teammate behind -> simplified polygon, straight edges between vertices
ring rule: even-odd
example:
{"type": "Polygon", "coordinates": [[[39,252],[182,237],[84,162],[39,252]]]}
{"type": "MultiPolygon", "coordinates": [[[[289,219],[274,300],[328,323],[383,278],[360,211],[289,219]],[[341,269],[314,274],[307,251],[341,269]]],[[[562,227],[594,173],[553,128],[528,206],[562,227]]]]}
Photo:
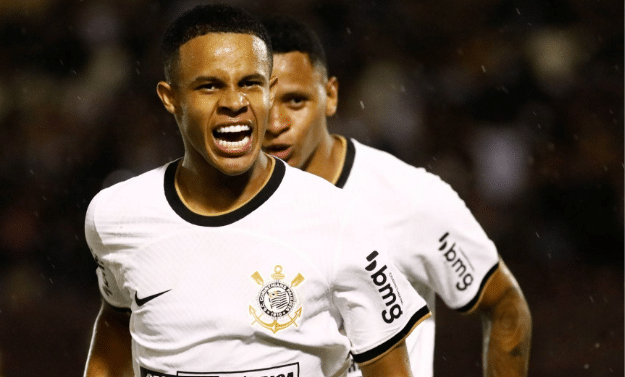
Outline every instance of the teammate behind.
{"type": "Polygon", "coordinates": [[[404,338],[414,327],[430,315],[424,301],[394,267],[369,211],[325,181],[292,168],[260,151],[277,80],[271,77],[272,63],[271,45],[263,25],[241,9],[220,5],[198,6],[175,20],[166,31],[163,44],[166,81],[158,82],[157,91],[166,109],[175,116],[186,149],[183,158],[101,191],[91,202],[86,217],[86,238],[98,265],[97,273],[103,304],[96,323],[86,370],[87,377],[132,374],[137,377],[202,376],[254,377],[267,376],[340,376],[350,367],[350,351],[367,376],[410,376],[404,338]],[[343,324],[346,336],[338,330],[343,324]]]}
{"type": "MultiPolygon", "coordinates": [[[[275,99],[263,145],[264,150],[284,160],[290,165],[320,176],[352,195],[361,195],[383,222],[385,233],[392,244],[390,249],[396,265],[428,303],[428,307],[434,308],[436,293],[450,307],[461,313],[479,313],[483,321],[483,359],[484,375],[526,376],[527,372],[531,337],[531,315],[521,290],[511,273],[499,257],[496,248],[454,190],[436,176],[420,168],[415,168],[386,153],[361,144],[355,140],[328,133],[326,118],[335,114],[338,98],[338,82],[336,77],[329,77],[324,51],[316,35],[307,25],[291,18],[275,17],[264,22],[271,36],[274,54],[274,75],[278,77],[275,99]]],[[[409,336],[407,344],[415,377],[433,376],[434,318],[430,317],[409,336]]],[[[350,377],[361,375],[355,364],[350,370],[350,377]]]]}

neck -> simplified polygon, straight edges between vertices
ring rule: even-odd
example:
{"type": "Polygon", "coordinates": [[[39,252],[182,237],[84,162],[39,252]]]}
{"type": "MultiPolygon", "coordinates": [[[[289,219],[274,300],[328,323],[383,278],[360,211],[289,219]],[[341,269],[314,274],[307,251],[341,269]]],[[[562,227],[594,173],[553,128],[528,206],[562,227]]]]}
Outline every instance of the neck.
{"type": "Polygon", "coordinates": [[[210,216],[215,216],[230,212],[242,206],[254,197],[263,188],[270,177],[275,161],[262,152],[252,167],[245,173],[235,176],[228,176],[206,163],[194,163],[187,154],[177,168],[175,182],[177,193],[184,204],[192,211],[201,215],[210,216]]]}
{"type": "Polygon", "coordinates": [[[302,169],[325,179],[334,185],[339,177],[342,170],[346,152],[346,144],[345,140],[342,136],[326,133],[317,147],[309,161],[302,169]]]}

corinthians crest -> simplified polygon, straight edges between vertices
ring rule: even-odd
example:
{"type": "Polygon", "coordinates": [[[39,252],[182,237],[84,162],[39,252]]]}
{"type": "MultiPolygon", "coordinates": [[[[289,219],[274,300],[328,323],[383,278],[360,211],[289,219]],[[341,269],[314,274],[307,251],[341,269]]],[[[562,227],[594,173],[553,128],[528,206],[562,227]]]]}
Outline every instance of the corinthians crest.
{"type": "Polygon", "coordinates": [[[251,275],[252,278],[261,288],[255,299],[254,304],[249,306],[249,313],[255,319],[251,324],[257,323],[275,333],[292,325],[297,326],[296,320],[301,316],[302,308],[299,304],[297,297],[293,289],[304,281],[304,277],[299,272],[291,282],[290,285],[283,281],[286,276],[282,273],[283,267],[277,264],[272,275],[273,280],[265,283],[262,277],[258,271],[251,275]]]}

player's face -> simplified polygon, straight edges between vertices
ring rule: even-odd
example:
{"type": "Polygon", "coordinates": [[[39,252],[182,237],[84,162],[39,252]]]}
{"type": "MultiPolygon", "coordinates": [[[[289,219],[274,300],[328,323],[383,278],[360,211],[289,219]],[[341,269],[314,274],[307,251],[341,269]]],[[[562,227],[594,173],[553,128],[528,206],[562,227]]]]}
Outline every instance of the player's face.
{"type": "Polygon", "coordinates": [[[202,164],[207,163],[224,174],[232,176],[247,172],[255,164],[260,151],[272,100],[272,92],[270,74],[270,65],[266,45],[258,37],[246,34],[224,33],[211,33],[191,39],[180,47],[178,64],[175,74],[175,81],[170,85],[160,82],[158,91],[167,109],[175,115],[185,145],[186,157],[194,163],[202,164]]]}
{"type": "Polygon", "coordinates": [[[328,80],[323,69],[312,65],[307,54],[299,52],[274,54],[274,62],[273,75],[278,78],[274,104],[270,112],[269,123],[263,145],[265,151],[284,160],[291,166],[305,169],[308,162],[327,131],[326,117],[334,114],[336,110],[336,103],[337,83],[335,79],[328,80]]]}

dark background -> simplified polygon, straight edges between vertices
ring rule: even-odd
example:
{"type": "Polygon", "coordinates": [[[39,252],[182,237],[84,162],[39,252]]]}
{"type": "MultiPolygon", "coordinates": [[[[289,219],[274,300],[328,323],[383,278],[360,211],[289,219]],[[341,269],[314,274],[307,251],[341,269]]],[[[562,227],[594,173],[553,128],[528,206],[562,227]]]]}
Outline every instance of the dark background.
{"type": "MultiPolygon", "coordinates": [[[[319,33],[327,49],[332,73],[340,79],[339,113],[331,121],[330,129],[389,151],[411,163],[438,174],[459,192],[493,240],[523,289],[535,320],[529,373],[534,376],[623,376],[623,2],[596,0],[338,1],[334,0],[273,2],[265,0],[235,2],[258,14],[285,13],[305,18],[319,33]]],[[[84,239],[83,222],[88,202],[102,187],[160,165],[183,154],[174,119],[163,109],[154,89],[162,76],[158,43],[166,22],[198,1],[108,0],[1,0],[0,13],[0,377],[82,375],[91,329],[100,304],[94,265],[84,239]]],[[[436,309],[439,320],[435,369],[437,376],[480,376],[480,322],[476,318],[460,316],[440,304],[436,309]]]]}

